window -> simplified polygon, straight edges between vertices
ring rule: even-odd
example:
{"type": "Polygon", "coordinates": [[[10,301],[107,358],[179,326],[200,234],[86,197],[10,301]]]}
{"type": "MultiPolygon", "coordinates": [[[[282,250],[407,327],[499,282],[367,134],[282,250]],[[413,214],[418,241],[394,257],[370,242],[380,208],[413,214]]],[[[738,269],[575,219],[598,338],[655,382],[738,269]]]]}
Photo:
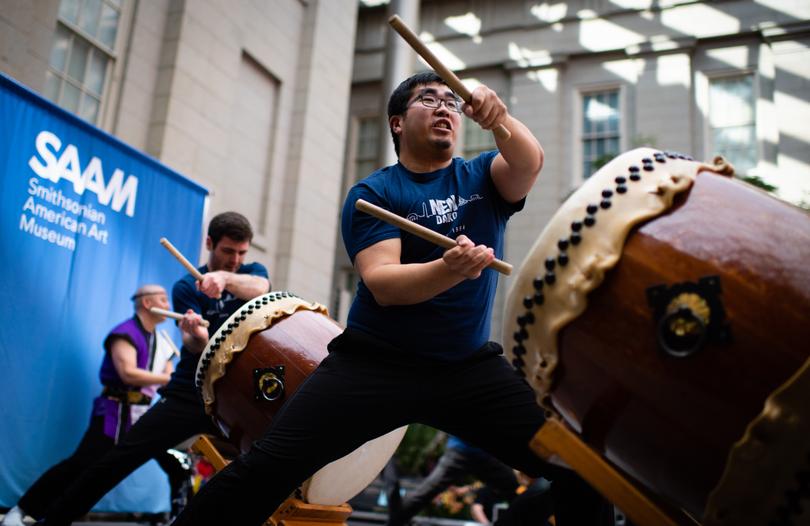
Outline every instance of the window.
{"type": "Polygon", "coordinates": [[[471,159],[483,152],[495,149],[497,148],[492,131],[484,130],[473,121],[467,118],[464,122],[464,153],[463,157],[466,159],[471,159]]]}
{"type": "Polygon", "coordinates": [[[709,118],[711,149],[715,152],[721,154],[734,165],[737,173],[747,173],[756,167],[758,159],[757,150],[753,74],[711,79],[709,89],[709,118]]]}
{"type": "Polygon", "coordinates": [[[583,177],[587,178],[619,153],[620,143],[620,123],[619,90],[584,94],[582,98],[583,102],[582,113],[583,117],[582,126],[583,170],[583,177]]]}
{"type": "Polygon", "coordinates": [[[93,123],[97,124],[106,80],[114,58],[114,51],[121,15],[121,0],[61,0],[59,10],[57,27],[46,76],[44,95],[66,109],[93,123]]]}
{"type": "MultiPolygon", "coordinates": [[[[484,152],[493,150],[497,148],[493,132],[482,129],[477,123],[467,118],[462,113],[464,131],[463,144],[463,157],[469,160],[484,152]]],[[[497,94],[502,101],[506,101],[509,99],[503,95],[503,90],[496,90],[497,94]]],[[[489,79],[496,83],[494,79],[489,79]]]]}
{"type": "Polygon", "coordinates": [[[380,133],[379,118],[375,117],[362,118],[358,120],[358,128],[355,159],[355,169],[354,176],[356,181],[366,177],[378,168],[378,156],[380,133]]]}

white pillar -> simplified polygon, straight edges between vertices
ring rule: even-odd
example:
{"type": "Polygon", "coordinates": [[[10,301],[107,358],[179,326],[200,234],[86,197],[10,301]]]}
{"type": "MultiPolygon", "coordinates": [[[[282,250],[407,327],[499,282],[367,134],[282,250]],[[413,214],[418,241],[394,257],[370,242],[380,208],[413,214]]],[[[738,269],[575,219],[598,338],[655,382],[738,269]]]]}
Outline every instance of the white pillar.
{"type": "MultiPolygon", "coordinates": [[[[387,26],[384,68],[380,115],[380,137],[378,159],[380,167],[387,166],[395,163],[397,159],[391,137],[388,123],[387,108],[388,98],[397,85],[413,73],[416,54],[405,41],[391,28],[387,26]]],[[[420,5],[420,0],[391,0],[388,7],[388,16],[397,15],[413,30],[418,33],[420,5]]]]}

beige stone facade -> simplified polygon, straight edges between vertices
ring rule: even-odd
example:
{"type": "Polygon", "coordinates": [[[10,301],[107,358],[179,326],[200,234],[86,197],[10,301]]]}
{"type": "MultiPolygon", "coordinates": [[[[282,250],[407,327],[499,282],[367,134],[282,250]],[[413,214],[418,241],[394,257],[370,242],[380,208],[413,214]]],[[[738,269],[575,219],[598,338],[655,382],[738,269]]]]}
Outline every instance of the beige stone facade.
{"type": "MultiPolygon", "coordinates": [[[[238,210],[250,219],[256,233],[251,258],[267,265],[275,288],[294,291],[307,299],[327,303],[330,299],[335,238],[343,164],[357,6],[353,0],[275,0],[266,2],[210,0],[102,0],[107,13],[118,13],[117,35],[111,47],[97,125],[211,190],[208,217],[225,210],[238,210]]],[[[80,4],[86,11],[88,4],[64,1],[60,10],[60,0],[2,0],[0,11],[0,70],[35,90],[44,94],[57,30],[88,42],[96,41],[89,17],[72,20],[64,12],[66,4],[80,4]]]]}

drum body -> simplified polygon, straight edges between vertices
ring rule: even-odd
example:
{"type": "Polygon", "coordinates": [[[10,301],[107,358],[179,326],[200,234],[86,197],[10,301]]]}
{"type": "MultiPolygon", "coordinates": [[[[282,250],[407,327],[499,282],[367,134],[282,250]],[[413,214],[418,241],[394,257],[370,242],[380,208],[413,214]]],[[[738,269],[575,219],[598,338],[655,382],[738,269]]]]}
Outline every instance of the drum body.
{"type": "Polygon", "coordinates": [[[342,331],[338,324],[322,313],[308,310],[301,310],[279,320],[270,327],[251,335],[245,348],[228,364],[227,373],[215,383],[215,400],[213,414],[219,426],[243,452],[248,450],[252,442],[261,437],[274,416],[283,404],[297,389],[326,356],[328,343],[342,331]],[[267,389],[276,389],[275,393],[266,394],[267,389]],[[266,385],[271,380],[274,385],[266,385]]]}
{"type": "MultiPolygon", "coordinates": [[[[594,282],[586,303],[573,309],[578,312],[556,327],[556,356],[548,361],[548,350],[533,348],[531,335],[519,332],[530,324],[506,323],[517,339],[512,344],[540,354],[538,371],[525,371],[545,404],[556,412],[592,447],[651,493],[699,518],[704,517],[711,494],[720,484],[734,446],[763,412],[766,400],[804,366],[810,356],[808,316],[810,304],[810,219],[806,212],[779,201],[750,186],[695,165],[691,187],[674,194],[672,205],[654,217],[618,227],[628,232],[618,259],[596,271],[573,253],[581,247],[567,246],[567,257],[589,277],[604,271],[602,283],[594,282]],[[554,360],[553,374],[541,372],[554,360]]],[[[556,262],[556,281],[542,286],[547,297],[574,297],[577,277],[556,262]]],[[[655,151],[642,150],[608,165],[610,189],[634,172],[627,169],[655,151]]],[[[580,229],[582,237],[615,235],[597,230],[600,221],[610,223],[611,206],[595,211],[596,224],[580,229]]],[[[510,311],[515,320],[524,312],[522,303],[530,290],[524,278],[523,289],[509,301],[520,305],[510,311]]],[[[684,160],[668,157],[649,170],[661,172],[684,160]]],[[[562,299],[560,305],[531,306],[536,317],[539,309],[566,308],[562,299]]],[[[806,466],[783,466],[787,478],[806,466]]],[[[595,194],[596,205],[607,193],[595,194]]],[[[624,197],[613,193],[613,205],[624,197]]],[[[761,486],[778,483],[760,479],[761,486]]],[[[810,459],[796,452],[806,465],[810,459]]],[[[609,253],[595,259],[610,260],[609,253]]],[[[544,276],[534,267],[535,278],[544,276]]],[[[643,191],[654,193],[654,185],[643,191]]]]}
{"type": "MultiPolygon", "coordinates": [[[[286,292],[272,292],[248,302],[225,322],[210,340],[198,364],[197,381],[207,410],[230,441],[244,452],[263,435],[276,413],[327,355],[327,344],[342,332],[342,328],[327,316],[325,306],[308,302],[286,292]]],[[[405,433],[404,427],[367,443],[348,455],[324,467],[306,482],[302,490],[304,499],[316,504],[337,505],[347,501],[373,480],[394,452],[405,433]]]]}

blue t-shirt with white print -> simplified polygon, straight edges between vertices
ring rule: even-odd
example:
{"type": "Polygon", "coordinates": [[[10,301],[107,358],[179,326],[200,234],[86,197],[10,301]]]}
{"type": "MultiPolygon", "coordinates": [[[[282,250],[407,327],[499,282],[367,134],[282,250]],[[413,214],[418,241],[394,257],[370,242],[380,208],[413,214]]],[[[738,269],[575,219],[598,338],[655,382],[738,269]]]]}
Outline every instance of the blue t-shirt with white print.
{"type": "MultiPolygon", "coordinates": [[[[401,238],[401,263],[425,263],[441,258],[444,249],[355,209],[355,201],[360,198],[453,239],[463,233],[476,244],[483,244],[494,249],[497,258],[503,258],[504,231],[509,216],[523,207],[524,200],[511,205],[500,196],[490,176],[490,166],[498,151],[489,151],[469,161],[455,157],[448,167],[429,173],[413,173],[399,163],[376,171],[352,187],[344,205],[342,217],[342,235],[349,256],[353,263],[357,253],[381,241],[392,238],[401,238]]],[[[403,350],[447,361],[461,360],[470,356],[489,339],[491,314],[498,278],[496,271],[488,268],[475,280],[466,280],[423,303],[403,306],[380,306],[364,283],[360,281],[348,318],[348,327],[371,335],[403,350]]]]}

